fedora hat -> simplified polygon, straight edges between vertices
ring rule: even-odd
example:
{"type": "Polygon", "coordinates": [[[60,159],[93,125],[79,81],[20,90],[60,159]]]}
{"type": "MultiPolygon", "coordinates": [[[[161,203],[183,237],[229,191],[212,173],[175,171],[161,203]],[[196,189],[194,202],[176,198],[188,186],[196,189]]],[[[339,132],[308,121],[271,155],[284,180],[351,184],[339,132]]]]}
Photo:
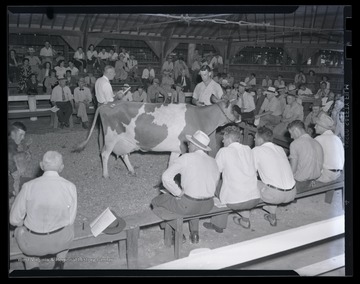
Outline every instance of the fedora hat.
{"type": "Polygon", "coordinates": [[[205,151],[211,151],[211,148],[207,145],[209,145],[210,139],[205,133],[200,130],[198,130],[192,135],[186,135],[186,139],[198,147],[204,150],[205,151]]]}
{"type": "Polygon", "coordinates": [[[112,213],[116,218],[116,220],[111,223],[103,232],[103,233],[108,234],[115,234],[119,233],[125,228],[126,224],[125,220],[118,216],[117,215],[113,210],[110,210],[112,213]]]}
{"type": "Polygon", "coordinates": [[[334,124],[334,122],[332,118],[326,114],[321,114],[316,123],[316,125],[320,126],[326,129],[331,130],[333,128],[334,124]]]}

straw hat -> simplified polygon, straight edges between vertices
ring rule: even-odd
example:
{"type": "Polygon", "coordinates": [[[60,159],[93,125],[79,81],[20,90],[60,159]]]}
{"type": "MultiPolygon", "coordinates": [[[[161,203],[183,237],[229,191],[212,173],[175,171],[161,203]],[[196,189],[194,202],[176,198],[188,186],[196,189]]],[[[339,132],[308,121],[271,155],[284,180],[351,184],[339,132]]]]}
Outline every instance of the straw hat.
{"type": "Polygon", "coordinates": [[[119,233],[125,228],[126,224],[125,220],[118,216],[117,215],[113,210],[110,210],[114,215],[116,218],[116,220],[111,223],[103,232],[103,233],[108,234],[117,234],[119,233]]]}
{"type": "Polygon", "coordinates": [[[209,145],[210,139],[205,133],[199,130],[192,135],[186,135],[186,139],[198,147],[205,151],[211,151],[211,148],[207,145],[209,145]]]}
{"type": "Polygon", "coordinates": [[[321,114],[316,123],[316,125],[318,125],[326,129],[331,130],[333,128],[334,124],[334,123],[333,119],[329,116],[325,114],[322,115],[321,114]]]}

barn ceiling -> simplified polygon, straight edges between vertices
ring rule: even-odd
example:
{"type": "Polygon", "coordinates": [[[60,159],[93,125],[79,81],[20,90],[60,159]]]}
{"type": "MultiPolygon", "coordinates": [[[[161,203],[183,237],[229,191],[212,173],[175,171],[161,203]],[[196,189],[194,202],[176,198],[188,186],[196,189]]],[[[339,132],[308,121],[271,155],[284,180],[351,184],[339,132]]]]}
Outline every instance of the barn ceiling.
{"type": "MultiPolygon", "coordinates": [[[[281,13],[282,9],[264,9],[253,5],[251,10],[236,6],[231,10],[225,9],[211,9],[211,13],[194,14],[190,13],[168,13],[170,9],[151,9],[151,13],[128,13],[129,9],[122,9],[116,6],[110,10],[98,8],[98,13],[88,13],[85,8],[83,13],[78,9],[67,7],[69,9],[50,9],[35,7],[8,7],[8,22],[9,32],[46,33],[52,33],[68,35],[75,35],[86,32],[91,36],[91,34],[109,38],[118,35],[165,39],[209,40],[222,41],[266,43],[323,44],[343,44],[344,30],[344,6],[322,5],[308,5],[304,6],[289,6],[287,13],[281,13]]],[[[201,12],[201,8],[193,10],[201,12]]]]}

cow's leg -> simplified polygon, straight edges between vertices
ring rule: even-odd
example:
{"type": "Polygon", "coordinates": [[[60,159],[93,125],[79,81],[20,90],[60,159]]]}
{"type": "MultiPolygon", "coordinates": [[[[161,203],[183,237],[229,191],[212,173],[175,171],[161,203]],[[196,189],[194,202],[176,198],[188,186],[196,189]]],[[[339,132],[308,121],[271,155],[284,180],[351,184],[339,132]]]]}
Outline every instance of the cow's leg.
{"type": "Polygon", "coordinates": [[[129,154],[124,154],[126,155],[122,155],[122,158],[129,171],[131,175],[136,175],[133,167],[130,162],[129,158],[129,154]]]}
{"type": "Polygon", "coordinates": [[[109,177],[108,170],[108,160],[110,155],[112,151],[112,147],[111,149],[105,145],[104,144],[103,151],[101,153],[102,160],[103,172],[103,176],[104,178],[108,178],[109,177]]]}
{"type": "Polygon", "coordinates": [[[170,166],[180,155],[180,153],[175,152],[171,152],[170,158],[169,159],[168,166],[170,166]]]}

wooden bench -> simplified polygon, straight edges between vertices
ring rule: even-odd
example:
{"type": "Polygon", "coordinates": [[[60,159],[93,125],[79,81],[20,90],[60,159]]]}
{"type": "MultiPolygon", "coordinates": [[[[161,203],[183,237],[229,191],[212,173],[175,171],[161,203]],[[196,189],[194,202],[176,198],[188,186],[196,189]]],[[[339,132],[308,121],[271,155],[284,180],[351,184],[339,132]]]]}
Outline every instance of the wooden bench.
{"type": "MultiPolygon", "coordinates": [[[[229,209],[228,207],[218,207],[214,206],[210,212],[203,214],[197,214],[185,216],[181,216],[177,214],[168,211],[162,208],[156,208],[152,211],[160,216],[166,220],[164,241],[166,246],[171,246],[172,238],[172,230],[176,231],[175,232],[175,236],[174,251],[175,257],[177,260],[180,256],[181,247],[182,243],[183,227],[183,222],[195,219],[200,219],[207,218],[218,215],[223,214],[227,214],[236,212],[236,210],[229,209]]],[[[321,186],[315,187],[308,191],[300,193],[296,195],[295,200],[306,197],[323,193],[325,193],[325,203],[331,203],[334,191],[344,188],[344,181],[337,181],[339,182],[334,182],[321,186]]],[[[254,208],[259,208],[266,204],[261,202],[254,208]]],[[[343,196],[343,203],[344,201],[344,194],[343,196]]]]}
{"type": "MultiPolygon", "coordinates": [[[[32,117],[36,117],[51,116],[50,125],[57,129],[58,125],[58,121],[57,114],[51,111],[50,100],[51,95],[36,95],[35,97],[37,102],[40,101],[49,101],[49,107],[41,107],[34,111],[30,111],[28,108],[24,109],[23,108],[19,109],[8,109],[8,118],[12,119],[32,117]]],[[[19,102],[28,101],[28,95],[9,95],[8,98],[8,102],[19,102]]],[[[95,114],[95,106],[91,103],[87,108],[87,114],[95,114]]],[[[73,119],[71,115],[69,122],[70,122],[70,127],[73,127],[73,119]]]]}
{"type": "MultiPolygon", "coordinates": [[[[124,242],[126,245],[126,252],[127,266],[130,270],[138,267],[138,241],[140,229],[163,222],[163,220],[148,210],[139,213],[122,217],[126,223],[124,230],[117,234],[110,235],[102,233],[96,237],[92,235],[89,224],[86,224],[83,230],[82,226],[75,226],[75,236],[73,242],[71,243],[70,250],[74,250],[116,242],[118,245],[118,254],[120,258],[121,248],[124,242]]],[[[20,261],[26,257],[20,250],[14,237],[10,236],[10,261],[20,261]]]]}

